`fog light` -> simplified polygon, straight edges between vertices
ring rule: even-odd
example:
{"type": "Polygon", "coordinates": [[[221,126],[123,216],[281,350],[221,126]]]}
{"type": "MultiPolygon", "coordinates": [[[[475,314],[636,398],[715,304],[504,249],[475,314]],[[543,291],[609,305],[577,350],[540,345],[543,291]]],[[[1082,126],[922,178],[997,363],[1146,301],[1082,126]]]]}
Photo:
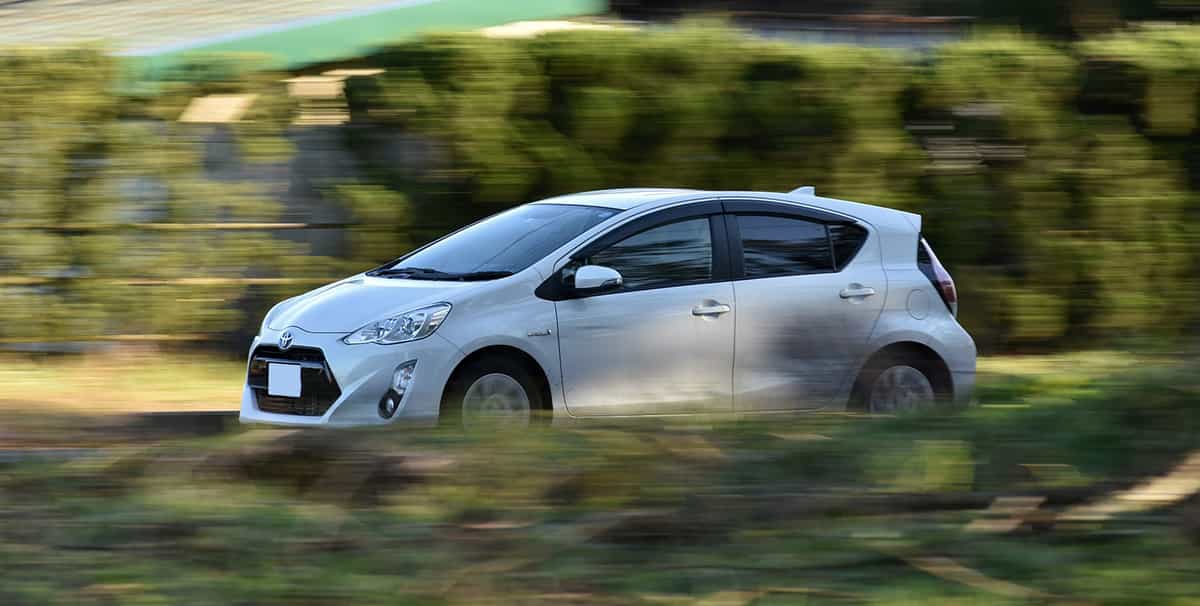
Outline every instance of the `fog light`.
{"type": "Polygon", "coordinates": [[[399,410],[402,400],[412,380],[416,361],[409,361],[397,367],[393,373],[390,388],[379,403],[379,413],[384,419],[391,418],[399,410]]]}
{"type": "Polygon", "coordinates": [[[385,418],[389,418],[394,415],[399,405],[399,399],[391,393],[389,393],[382,402],[380,408],[381,415],[385,418]]]}

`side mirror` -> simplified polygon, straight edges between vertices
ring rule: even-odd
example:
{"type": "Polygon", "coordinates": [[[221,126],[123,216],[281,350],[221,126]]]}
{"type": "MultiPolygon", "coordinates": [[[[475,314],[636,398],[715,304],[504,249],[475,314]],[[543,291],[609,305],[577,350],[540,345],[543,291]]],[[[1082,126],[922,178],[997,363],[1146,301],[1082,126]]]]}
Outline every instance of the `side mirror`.
{"type": "Polygon", "coordinates": [[[586,265],[577,269],[574,276],[574,291],[581,293],[599,293],[619,289],[623,284],[623,279],[620,273],[613,269],[608,267],[593,265],[586,265]]]}

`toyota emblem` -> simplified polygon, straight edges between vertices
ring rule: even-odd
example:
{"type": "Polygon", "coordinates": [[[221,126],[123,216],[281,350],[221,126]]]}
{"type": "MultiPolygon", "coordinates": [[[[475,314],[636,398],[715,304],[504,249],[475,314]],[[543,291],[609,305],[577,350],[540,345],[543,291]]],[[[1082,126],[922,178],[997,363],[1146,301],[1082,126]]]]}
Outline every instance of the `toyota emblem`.
{"type": "Polygon", "coordinates": [[[280,349],[286,351],[291,347],[293,343],[294,337],[290,330],[286,330],[280,335],[278,344],[280,349]]]}

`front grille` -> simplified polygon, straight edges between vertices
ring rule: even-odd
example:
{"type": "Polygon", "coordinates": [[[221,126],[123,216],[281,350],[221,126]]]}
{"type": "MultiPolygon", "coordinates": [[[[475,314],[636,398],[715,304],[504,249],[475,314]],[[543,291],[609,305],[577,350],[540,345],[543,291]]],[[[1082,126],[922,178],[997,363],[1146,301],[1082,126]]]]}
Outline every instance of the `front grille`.
{"type": "Polygon", "coordinates": [[[250,361],[247,382],[253,392],[258,410],[270,413],[304,416],[322,416],[342,394],[321,350],[313,348],[294,347],[285,351],[273,346],[264,346],[255,349],[250,361]],[[268,395],[267,378],[268,366],[270,362],[301,364],[301,397],[293,398],[268,395]]]}

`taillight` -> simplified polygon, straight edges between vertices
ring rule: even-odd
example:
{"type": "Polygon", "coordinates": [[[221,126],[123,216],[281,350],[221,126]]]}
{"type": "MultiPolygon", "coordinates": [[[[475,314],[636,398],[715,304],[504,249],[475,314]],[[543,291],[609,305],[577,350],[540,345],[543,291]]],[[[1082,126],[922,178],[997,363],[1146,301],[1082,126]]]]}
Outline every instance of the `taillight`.
{"type": "Polygon", "coordinates": [[[918,266],[922,272],[931,282],[952,314],[956,316],[958,304],[956,287],[952,278],[925,239],[921,238],[919,242],[917,260],[918,266]]]}

